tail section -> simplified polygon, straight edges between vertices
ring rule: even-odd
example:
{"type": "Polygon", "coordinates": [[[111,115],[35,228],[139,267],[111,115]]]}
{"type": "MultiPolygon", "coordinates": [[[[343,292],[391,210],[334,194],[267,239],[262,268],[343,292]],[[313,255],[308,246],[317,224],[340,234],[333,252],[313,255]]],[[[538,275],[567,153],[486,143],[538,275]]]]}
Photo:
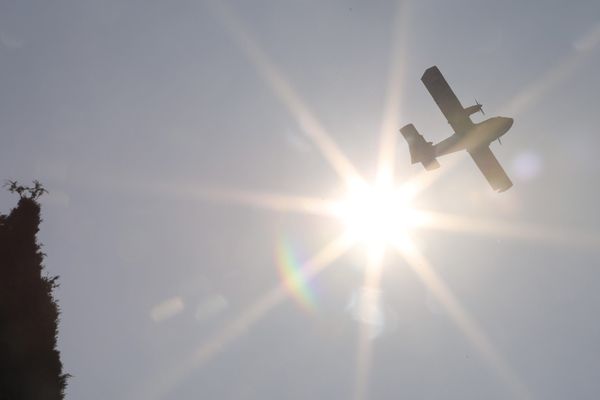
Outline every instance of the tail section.
{"type": "Polygon", "coordinates": [[[418,133],[413,124],[409,124],[400,129],[400,131],[406,140],[408,144],[411,157],[411,163],[421,162],[426,170],[431,170],[439,168],[440,165],[435,157],[435,151],[432,142],[426,142],[422,135],[418,133]]]}

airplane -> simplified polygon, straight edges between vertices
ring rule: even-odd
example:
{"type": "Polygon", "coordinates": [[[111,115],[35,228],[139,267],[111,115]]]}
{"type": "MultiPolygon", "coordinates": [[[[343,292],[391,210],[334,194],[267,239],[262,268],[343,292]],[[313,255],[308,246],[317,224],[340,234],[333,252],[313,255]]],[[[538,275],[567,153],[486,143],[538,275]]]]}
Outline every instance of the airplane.
{"type": "Polygon", "coordinates": [[[436,158],[456,151],[465,150],[469,153],[493,189],[499,192],[503,192],[513,186],[511,181],[489,147],[492,142],[497,140],[509,130],[513,124],[513,119],[505,117],[493,117],[479,123],[473,123],[469,116],[477,112],[484,114],[482,106],[477,100],[475,105],[464,108],[437,67],[433,66],[425,71],[421,79],[422,81],[454,131],[452,135],[438,143],[427,142],[411,123],[399,129],[408,144],[412,164],[421,162],[426,170],[438,169],[440,165],[436,158]]]}

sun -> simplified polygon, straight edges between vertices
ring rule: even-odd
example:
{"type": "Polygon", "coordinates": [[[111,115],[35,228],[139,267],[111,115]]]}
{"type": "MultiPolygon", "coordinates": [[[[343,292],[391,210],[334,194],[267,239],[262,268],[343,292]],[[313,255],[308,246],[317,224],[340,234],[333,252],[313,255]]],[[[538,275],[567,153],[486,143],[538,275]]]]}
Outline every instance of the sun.
{"type": "Polygon", "coordinates": [[[344,226],[347,234],[354,242],[363,244],[369,247],[383,248],[405,243],[409,240],[410,233],[424,222],[423,213],[419,212],[411,203],[412,197],[407,186],[399,186],[363,183],[349,188],[345,196],[335,204],[334,213],[344,226]]]}

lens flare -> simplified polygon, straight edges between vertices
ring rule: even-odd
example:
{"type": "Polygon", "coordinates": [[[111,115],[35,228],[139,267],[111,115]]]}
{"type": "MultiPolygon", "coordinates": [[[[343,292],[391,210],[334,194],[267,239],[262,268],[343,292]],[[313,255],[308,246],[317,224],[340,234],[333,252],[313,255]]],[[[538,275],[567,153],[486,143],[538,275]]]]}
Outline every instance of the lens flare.
{"type": "Polygon", "coordinates": [[[314,311],[316,307],[316,297],[314,291],[310,286],[309,276],[307,275],[306,266],[299,262],[298,258],[288,240],[281,240],[277,248],[277,265],[280,276],[283,283],[286,288],[291,295],[302,308],[309,311],[314,311]]]}

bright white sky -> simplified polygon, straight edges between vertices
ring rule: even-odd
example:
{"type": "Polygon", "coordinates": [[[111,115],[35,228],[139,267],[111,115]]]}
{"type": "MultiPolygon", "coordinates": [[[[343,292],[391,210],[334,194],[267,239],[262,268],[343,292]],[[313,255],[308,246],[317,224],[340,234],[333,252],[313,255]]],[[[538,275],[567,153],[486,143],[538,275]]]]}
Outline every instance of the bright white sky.
{"type": "MultiPolygon", "coordinates": [[[[58,342],[65,371],[71,374],[67,399],[320,399],[475,398],[596,399],[600,393],[599,360],[600,254],[600,161],[595,157],[600,144],[600,1],[407,1],[403,6],[391,1],[241,1],[224,6],[198,1],[56,1],[2,1],[0,7],[0,177],[28,182],[39,178],[51,192],[42,199],[44,221],[41,228],[48,273],[61,275],[57,296],[62,312],[58,342]],[[514,187],[501,195],[493,192],[465,153],[444,157],[434,182],[415,197],[414,207],[463,217],[459,230],[416,229],[412,239],[438,280],[426,282],[394,250],[385,254],[379,290],[365,288],[365,250],[360,245],[336,259],[305,287],[305,297],[282,289],[281,254],[288,251],[297,262],[308,260],[344,230],[336,219],[253,206],[247,192],[330,198],[342,194],[344,185],[308,131],[318,125],[369,181],[375,177],[382,125],[394,132],[411,121],[427,139],[439,141],[451,132],[420,80],[423,70],[437,64],[465,106],[481,101],[488,116],[515,117],[514,127],[492,148],[514,182],[514,187]]],[[[398,135],[395,172],[399,184],[422,173],[420,165],[411,166],[405,142],[398,135]]],[[[2,190],[0,200],[4,214],[18,199],[2,190]]]]}

